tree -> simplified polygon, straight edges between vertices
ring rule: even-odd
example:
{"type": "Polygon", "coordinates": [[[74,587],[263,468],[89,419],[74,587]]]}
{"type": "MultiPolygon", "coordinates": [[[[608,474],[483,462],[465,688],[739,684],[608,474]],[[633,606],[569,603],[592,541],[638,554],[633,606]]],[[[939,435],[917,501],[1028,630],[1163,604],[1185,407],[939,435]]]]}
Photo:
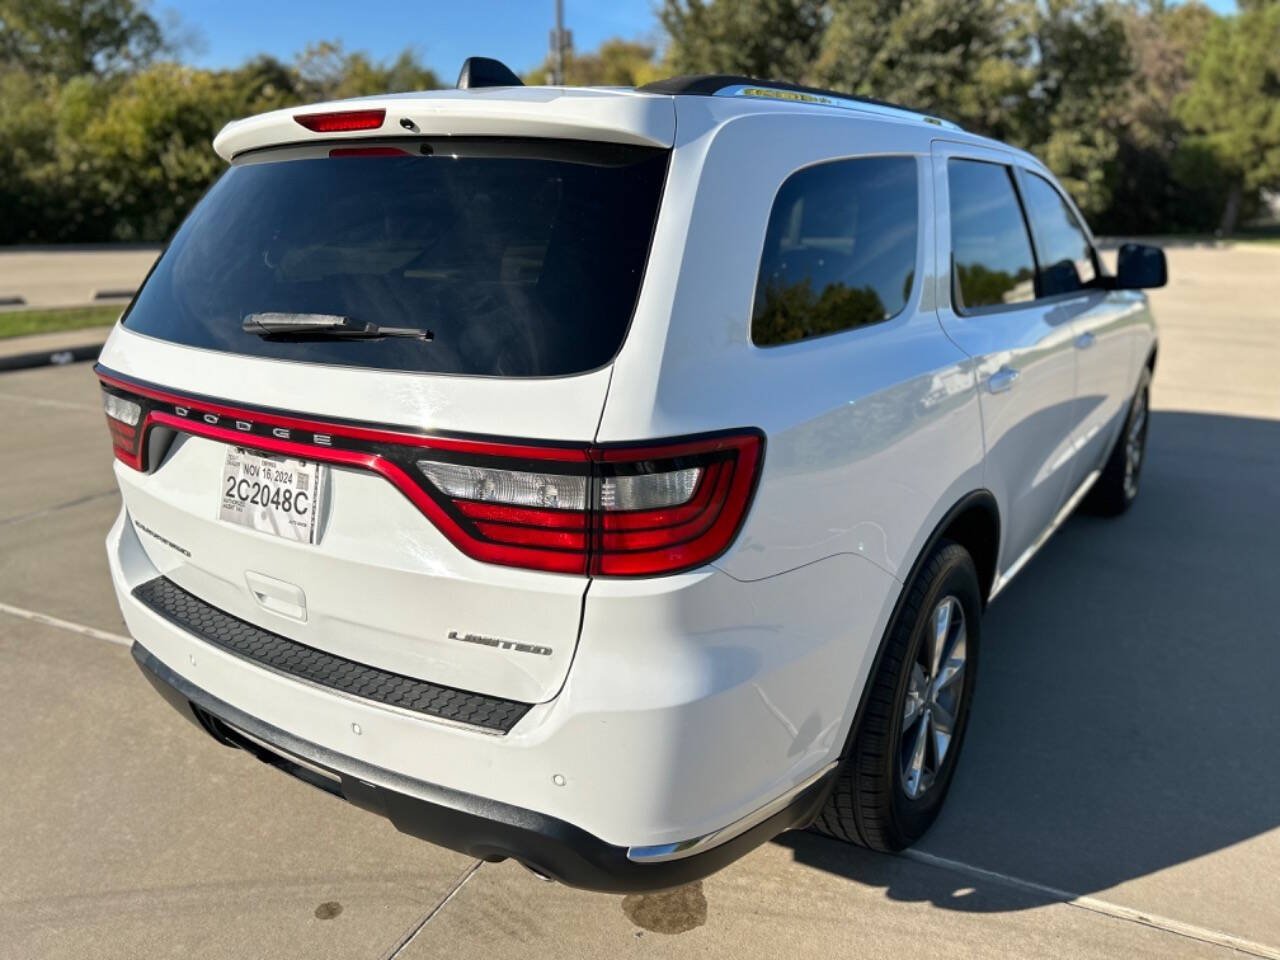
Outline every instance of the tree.
{"type": "MultiPolygon", "coordinates": [[[[662,72],[655,60],[655,49],[651,45],[614,38],[605,42],[593,53],[581,54],[571,51],[565,57],[565,83],[571,85],[638,86],[659,78],[662,72]]],[[[544,63],[527,74],[524,80],[532,84],[550,84],[553,74],[551,59],[549,56],[544,63]]]]}
{"type": "Polygon", "coordinates": [[[1030,87],[1028,6],[1013,0],[844,0],[832,4],[832,21],[822,40],[820,54],[808,75],[819,85],[895,102],[952,119],[969,128],[1003,139],[1013,133],[1011,118],[1030,87]]]}
{"type": "Polygon", "coordinates": [[[668,35],[667,62],[674,73],[725,73],[792,81],[805,77],[817,56],[828,19],[827,4],[819,0],[664,0],[658,16],[668,35]]]}
{"type": "Polygon", "coordinates": [[[1210,151],[1188,141],[1188,134],[1174,107],[1189,87],[1192,75],[1191,56],[1217,15],[1197,0],[1172,4],[1159,0],[1142,0],[1119,8],[1133,71],[1118,98],[1119,118],[1117,152],[1110,169],[1111,201],[1093,226],[1105,233],[1127,234],[1209,229],[1216,225],[1224,195],[1221,173],[1210,151]]]}
{"type": "Polygon", "coordinates": [[[1186,94],[1178,101],[1177,113],[1193,134],[1189,143],[1208,152],[1222,169],[1227,186],[1218,228],[1227,235],[1236,229],[1244,207],[1261,189],[1280,187],[1280,3],[1275,0],[1252,0],[1233,18],[1221,18],[1212,23],[1202,45],[1193,58],[1193,78],[1186,94]]]}
{"type": "Polygon", "coordinates": [[[53,160],[54,152],[47,104],[54,84],[50,79],[37,77],[21,69],[0,69],[0,242],[28,242],[40,239],[51,212],[45,202],[47,191],[40,188],[36,182],[40,172],[47,169],[53,160]]]}
{"type": "Polygon", "coordinates": [[[49,75],[63,81],[82,74],[110,76],[136,69],[149,63],[167,47],[160,26],[137,0],[0,0],[0,60],[40,75],[49,75]]]}
{"type": "Polygon", "coordinates": [[[394,92],[436,89],[442,86],[436,72],[421,64],[412,50],[406,49],[393,61],[386,63],[373,61],[365,52],[346,52],[340,41],[324,41],[308,45],[296,60],[299,93],[305,100],[327,100],[394,92]]]}
{"type": "Polygon", "coordinates": [[[1047,0],[1035,6],[1032,15],[1032,85],[1021,105],[1021,119],[1009,139],[1037,154],[1055,174],[1087,215],[1096,215],[1108,207],[1111,197],[1110,186],[1122,125],[1122,100],[1130,75],[1128,43],[1114,4],[1093,0],[1047,0]]]}

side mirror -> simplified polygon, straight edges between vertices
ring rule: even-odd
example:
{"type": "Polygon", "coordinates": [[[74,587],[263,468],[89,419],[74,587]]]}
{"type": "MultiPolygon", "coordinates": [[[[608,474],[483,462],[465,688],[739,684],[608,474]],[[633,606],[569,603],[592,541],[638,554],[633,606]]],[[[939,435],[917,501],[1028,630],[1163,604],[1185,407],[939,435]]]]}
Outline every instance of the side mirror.
{"type": "Polygon", "coordinates": [[[1163,287],[1168,279],[1166,258],[1162,249],[1158,247],[1133,243],[1125,243],[1118,248],[1117,273],[1114,279],[1113,289],[1145,289],[1163,287]]]}

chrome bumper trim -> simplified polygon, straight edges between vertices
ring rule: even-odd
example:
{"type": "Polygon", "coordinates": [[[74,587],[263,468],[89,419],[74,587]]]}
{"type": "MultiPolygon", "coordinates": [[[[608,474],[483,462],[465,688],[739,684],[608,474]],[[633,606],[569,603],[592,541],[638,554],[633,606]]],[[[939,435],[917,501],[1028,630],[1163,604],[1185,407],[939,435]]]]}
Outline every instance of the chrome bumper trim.
{"type": "Polygon", "coordinates": [[[698,837],[671,843],[627,848],[627,857],[631,862],[654,863],[674,860],[701,853],[730,840],[773,816],[785,808],[800,794],[833,771],[839,765],[837,760],[826,765],[785,793],[729,825],[698,837]]]}

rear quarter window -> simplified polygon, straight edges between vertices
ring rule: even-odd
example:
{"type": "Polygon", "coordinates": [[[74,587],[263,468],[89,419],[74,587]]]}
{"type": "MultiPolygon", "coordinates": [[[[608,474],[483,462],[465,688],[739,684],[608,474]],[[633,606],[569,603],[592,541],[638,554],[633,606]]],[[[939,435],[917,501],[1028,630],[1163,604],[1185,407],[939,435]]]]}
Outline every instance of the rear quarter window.
{"type": "Polygon", "coordinates": [[[202,200],[172,240],[123,322],[132,331],[181,344],[266,358],[389,370],[502,377],[547,377],[585,372],[609,363],[622,344],[638,297],[667,168],[668,150],[585,142],[462,137],[272,151],[232,166],[202,200]],[[242,329],[246,317],[263,314],[344,317],[378,326],[430,330],[433,339],[337,339],[318,335],[268,338],[242,329]]]}
{"type": "Polygon", "coordinates": [[[917,255],[918,211],[917,160],[909,155],[842,159],[803,169],[790,176],[779,189],[769,219],[755,295],[751,329],[753,343],[759,346],[781,345],[877,323],[893,317],[905,307],[913,285],[917,255]]]}

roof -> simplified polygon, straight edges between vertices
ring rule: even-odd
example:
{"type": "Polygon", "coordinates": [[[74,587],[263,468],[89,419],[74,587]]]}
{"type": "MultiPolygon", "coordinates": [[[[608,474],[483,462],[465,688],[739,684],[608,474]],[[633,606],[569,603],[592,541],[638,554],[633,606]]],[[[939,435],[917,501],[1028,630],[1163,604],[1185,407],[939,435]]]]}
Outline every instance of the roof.
{"type": "Polygon", "coordinates": [[[956,130],[963,129],[953,122],[906,106],[864,96],[799,85],[783,81],[767,80],[741,75],[712,74],[679,76],[658,81],[637,88],[638,92],[674,95],[715,96],[743,96],[770,99],[802,106],[824,106],[873,112],[926,122],[956,130]]]}

